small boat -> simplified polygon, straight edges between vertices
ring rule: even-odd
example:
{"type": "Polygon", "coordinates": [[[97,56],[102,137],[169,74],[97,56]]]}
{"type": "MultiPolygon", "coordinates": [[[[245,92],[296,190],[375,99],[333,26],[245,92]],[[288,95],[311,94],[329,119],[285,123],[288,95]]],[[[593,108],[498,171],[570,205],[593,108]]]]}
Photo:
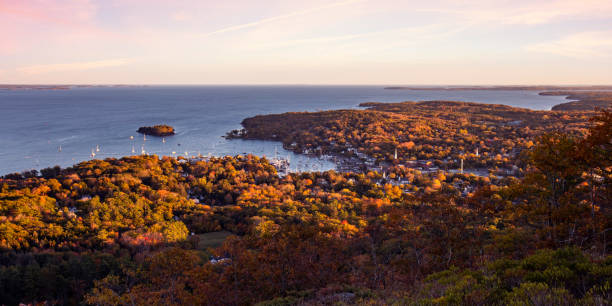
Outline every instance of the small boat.
{"type": "Polygon", "coordinates": [[[58,152],[62,152],[62,149],[61,144],[58,148],[58,152]]]}
{"type": "Polygon", "coordinates": [[[100,150],[99,145],[96,145],[96,152],[99,152],[100,150]]]}
{"type": "Polygon", "coordinates": [[[93,159],[96,155],[93,149],[91,151],[91,156],[93,159]]]}
{"type": "Polygon", "coordinates": [[[132,149],[131,153],[135,153],[135,149],[134,145],[132,145],[132,149]]]}
{"type": "Polygon", "coordinates": [[[166,142],[165,138],[162,138],[162,143],[165,143],[166,142]]]}
{"type": "Polygon", "coordinates": [[[130,136],[130,139],[133,140],[134,138],[134,136],[130,136]]]}

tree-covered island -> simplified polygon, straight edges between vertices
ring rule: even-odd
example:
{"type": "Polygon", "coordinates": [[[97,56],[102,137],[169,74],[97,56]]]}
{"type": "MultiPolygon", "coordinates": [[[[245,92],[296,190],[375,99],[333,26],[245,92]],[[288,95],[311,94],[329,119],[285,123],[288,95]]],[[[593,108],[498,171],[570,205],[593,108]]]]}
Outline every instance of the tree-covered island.
{"type": "Polygon", "coordinates": [[[173,127],[168,125],[156,125],[154,126],[149,126],[141,127],[136,131],[139,133],[147,135],[155,136],[159,137],[170,136],[175,134],[175,131],[173,127]]]}

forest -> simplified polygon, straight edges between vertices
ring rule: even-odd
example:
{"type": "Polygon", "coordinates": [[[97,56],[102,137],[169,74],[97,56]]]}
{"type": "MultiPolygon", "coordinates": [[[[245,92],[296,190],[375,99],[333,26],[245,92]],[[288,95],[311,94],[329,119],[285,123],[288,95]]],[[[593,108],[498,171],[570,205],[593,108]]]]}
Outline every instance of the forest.
{"type": "Polygon", "coordinates": [[[0,304],[28,303],[110,305],[339,305],[606,305],[611,302],[612,264],[611,248],[612,208],[612,112],[537,112],[503,106],[438,101],[422,103],[366,104],[367,110],[285,114],[246,119],[245,130],[231,133],[235,137],[275,139],[300,152],[346,154],[361,152],[389,165],[389,176],[369,169],[361,173],[328,171],[280,174],[269,160],[251,155],[188,159],[145,155],[83,162],[68,168],[55,167],[6,175],[0,179],[0,304]],[[442,165],[462,156],[472,165],[520,168],[519,174],[503,177],[443,172],[423,172],[404,166],[414,159],[430,159],[442,165]]]}

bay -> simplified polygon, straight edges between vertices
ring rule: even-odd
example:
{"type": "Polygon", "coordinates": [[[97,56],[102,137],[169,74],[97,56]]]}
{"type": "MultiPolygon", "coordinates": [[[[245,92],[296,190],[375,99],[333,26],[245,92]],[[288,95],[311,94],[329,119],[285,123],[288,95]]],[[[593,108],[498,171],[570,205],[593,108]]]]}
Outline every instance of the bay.
{"type": "Polygon", "coordinates": [[[290,158],[292,169],[311,170],[327,170],[336,167],[332,162],[292,153],[283,149],[281,143],[268,141],[225,140],[222,136],[231,130],[241,128],[240,123],[244,118],[256,115],[294,111],[310,111],[357,108],[360,102],[389,102],[433,100],[450,100],[502,104],[539,110],[548,110],[554,105],[565,102],[564,97],[550,96],[539,96],[537,91],[466,90],[462,91],[428,90],[386,90],[381,86],[297,86],[146,86],[124,87],[77,87],[67,90],[0,90],[0,175],[32,169],[39,169],[57,165],[64,167],[92,158],[92,151],[96,158],[119,157],[140,154],[143,150],[148,154],[175,156],[211,155],[218,156],[251,153],[260,156],[290,158]],[[144,141],[143,136],[135,132],[141,126],[146,126],[165,123],[176,128],[177,135],[165,138],[149,137],[144,141]]]}

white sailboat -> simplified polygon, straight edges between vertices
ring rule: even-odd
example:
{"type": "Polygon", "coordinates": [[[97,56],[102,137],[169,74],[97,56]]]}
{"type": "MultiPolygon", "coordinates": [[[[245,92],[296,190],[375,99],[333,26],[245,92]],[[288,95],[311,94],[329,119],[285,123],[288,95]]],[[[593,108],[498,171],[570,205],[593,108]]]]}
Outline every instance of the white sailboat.
{"type": "Polygon", "coordinates": [[[96,145],[96,152],[99,152],[100,150],[99,145],[96,145]]]}
{"type": "Polygon", "coordinates": [[[58,152],[62,152],[62,147],[63,146],[59,145],[58,150],[58,152]]]}

